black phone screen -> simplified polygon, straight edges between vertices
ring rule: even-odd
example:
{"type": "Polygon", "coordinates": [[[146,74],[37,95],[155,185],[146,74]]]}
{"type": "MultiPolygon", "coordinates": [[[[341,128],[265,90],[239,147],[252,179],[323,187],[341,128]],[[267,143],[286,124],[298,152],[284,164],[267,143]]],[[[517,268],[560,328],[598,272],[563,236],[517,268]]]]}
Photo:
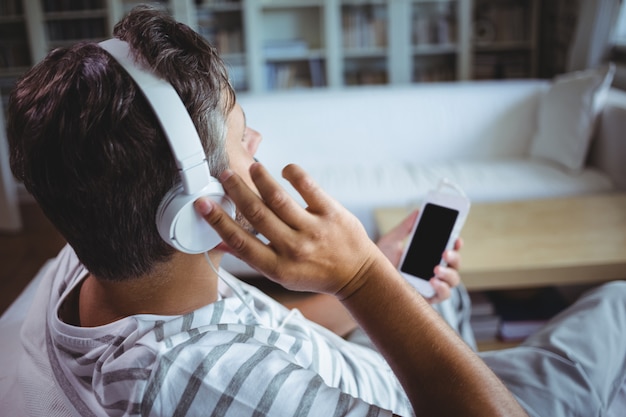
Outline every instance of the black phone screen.
{"type": "Polygon", "coordinates": [[[434,275],[433,268],[441,262],[442,257],[460,211],[431,203],[427,203],[424,208],[419,221],[400,269],[404,273],[424,279],[429,279],[434,275]]]}

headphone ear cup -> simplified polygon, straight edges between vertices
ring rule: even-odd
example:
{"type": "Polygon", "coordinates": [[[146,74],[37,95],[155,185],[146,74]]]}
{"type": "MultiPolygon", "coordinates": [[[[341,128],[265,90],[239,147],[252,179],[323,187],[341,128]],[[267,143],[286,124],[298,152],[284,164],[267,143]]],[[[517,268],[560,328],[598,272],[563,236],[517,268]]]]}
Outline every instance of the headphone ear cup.
{"type": "Polygon", "coordinates": [[[213,228],[196,211],[193,204],[199,197],[208,197],[219,204],[231,217],[235,217],[235,207],[233,203],[226,195],[220,183],[212,177],[208,185],[197,193],[191,195],[185,194],[183,188],[180,184],[173,188],[167,193],[157,209],[156,223],[158,231],[163,240],[179,251],[191,254],[202,253],[214,248],[221,242],[221,238],[213,228]]]}

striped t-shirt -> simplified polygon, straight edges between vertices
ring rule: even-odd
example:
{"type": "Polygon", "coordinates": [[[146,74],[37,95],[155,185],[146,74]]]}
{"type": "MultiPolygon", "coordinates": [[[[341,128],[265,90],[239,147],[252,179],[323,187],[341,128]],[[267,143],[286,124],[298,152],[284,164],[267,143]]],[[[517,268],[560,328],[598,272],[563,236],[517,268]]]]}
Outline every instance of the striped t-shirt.
{"type": "Polygon", "coordinates": [[[205,415],[226,416],[364,416],[413,415],[411,407],[399,383],[382,357],[372,349],[349,342],[284,307],[255,288],[229,276],[229,281],[243,297],[245,303],[226,289],[219,290],[226,295],[217,301],[183,316],[134,315],[100,327],[86,328],[71,326],[59,320],[57,312],[62,301],[87,274],[69,246],[64,248],[47,272],[54,281],[47,317],[47,336],[50,363],[57,381],[72,405],[81,416],[126,415],[163,416],[205,415]]]}

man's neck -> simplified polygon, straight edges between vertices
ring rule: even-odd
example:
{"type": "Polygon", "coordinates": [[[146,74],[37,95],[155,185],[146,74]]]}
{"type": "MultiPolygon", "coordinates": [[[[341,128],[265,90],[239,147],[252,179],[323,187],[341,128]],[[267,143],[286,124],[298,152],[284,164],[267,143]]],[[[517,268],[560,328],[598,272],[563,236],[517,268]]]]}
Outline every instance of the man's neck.
{"type": "MultiPolygon", "coordinates": [[[[114,282],[99,280],[91,274],[87,277],[80,288],[78,306],[79,326],[84,327],[93,327],[107,324],[125,317],[138,314],[173,315],[184,314],[216,301],[218,297],[217,277],[202,254],[198,255],[187,255],[178,252],[167,264],[159,267],[157,273],[125,282],[114,282]]],[[[208,254],[216,268],[221,260],[221,254],[208,254]]]]}

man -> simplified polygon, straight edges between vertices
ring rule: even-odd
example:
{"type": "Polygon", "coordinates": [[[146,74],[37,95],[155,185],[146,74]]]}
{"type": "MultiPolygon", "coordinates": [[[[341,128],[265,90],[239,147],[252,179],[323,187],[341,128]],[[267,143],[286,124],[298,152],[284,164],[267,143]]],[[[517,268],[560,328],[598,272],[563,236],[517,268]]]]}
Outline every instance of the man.
{"type": "MultiPolygon", "coordinates": [[[[286,167],[285,176],[308,203],[306,210],[294,204],[253,158],[261,136],[246,126],[243,111],[237,104],[225,70],[214,50],[190,29],[151,9],[138,7],[116,26],[114,36],[128,43],[138,59],[175,87],[200,134],[214,176],[218,176],[239,210],[236,223],[204,197],[195,204],[225,242],[203,256],[177,252],[160,238],[154,221],[160,201],[180,178],[167,142],[150,107],[128,75],[103,49],[90,43],[52,52],[19,82],[9,101],[9,130],[12,168],[69,242],[49,268],[23,331],[25,347],[30,357],[23,374],[27,397],[38,381],[40,390],[29,408],[47,415],[69,411],[79,415],[392,415],[525,415],[501,381],[398,274],[393,263],[369,240],[357,220],[319,190],[297,166],[286,167]],[[346,341],[215,268],[226,250],[236,254],[270,277],[292,289],[309,290],[334,296],[352,315],[381,352],[346,341]],[[256,229],[271,241],[266,247],[250,233],[256,229]],[[46,386],[35,377],[53,375],[53,383],[46,386]]],[[[446,269],[433,281],[439,298],[446,298],[459,279],[454,267],[446,269]]],[[[455,267],[459,263],[455,252],[446,255],[455,267]]]]}

